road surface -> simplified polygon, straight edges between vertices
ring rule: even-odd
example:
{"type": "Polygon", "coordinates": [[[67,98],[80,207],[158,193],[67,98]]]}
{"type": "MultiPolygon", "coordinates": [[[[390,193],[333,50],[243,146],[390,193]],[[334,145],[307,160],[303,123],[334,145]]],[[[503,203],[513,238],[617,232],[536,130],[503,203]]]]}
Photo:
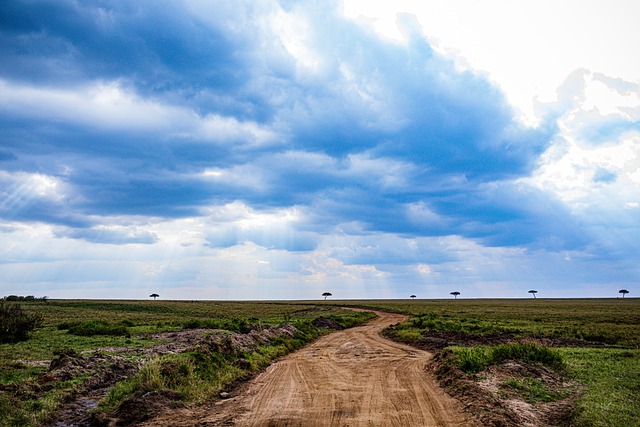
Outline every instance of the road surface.
{"type": "Polygon", "coordinates": [[[365,325],[329,334],[278,361],[243,387],[236,396],[211,406],[190,411],[186,410],[153,420],[147,425],[162,426],[236,426],[249,427],[268,426],[272,427],[287,426],[311,427],[330,426],[383,426],[387,427],[470,426],[471,422],[461,413],[457,404],[438,387],[425,369],[432,355],[428,352],[387,340],[379,334],[386,327],[407,319],[402,315],[378,312],[378,317],[365,325]]]}

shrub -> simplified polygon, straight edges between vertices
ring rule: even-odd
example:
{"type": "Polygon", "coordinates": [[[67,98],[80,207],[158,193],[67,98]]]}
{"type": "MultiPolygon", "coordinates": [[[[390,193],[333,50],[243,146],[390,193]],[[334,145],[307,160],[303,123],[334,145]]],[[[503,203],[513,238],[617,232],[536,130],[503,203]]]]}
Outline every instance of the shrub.
{"type": "Polygon", "coordinates": [[[241,333],[247,333],[251,331],[251,327],[245,318],[234,317],[230,319],[190,319],[183,323],[183,329],[196,329],[200,328],[211,329],[221,329],[241,333]]]}
{"type": "Polygon", "coordinates": [[[124,336],[128,337],[131,336],[130,332],[127,327],[120,323],[116,324],[112,324],[102,321],[86,321],[84,322],[69,322],[58,325],[58,329],[68,329],[68,333],[80,336],[93,336],[97,335],[116,336],[124,336]]]}
{"type": "Polygon", "coordinates": [[[458,359],[457,365],[463,372],[470,373],[477,373],[482,371],[490,362],[490,355],[484,347],[463,347],[456,349],[455,353],[458,359]]]}
{"type": "Polygon", "coordinates": [[[559,352],[542,345],[538,345],[534,343],[509,343],[498,345],[492,349],[491,354],[493,363],[500,363],[506,360],[510,360],[521,361],[529,363],[537,363],[557,369],[563,368],[563,360],[559,352]]]}
{"type": "Polygon", "coordinates": [[[40,313],[29,313],[24,311],[20,305],[11,303],[7,303],[4,301],[0,301],[0,343],[22,341],[28,339],[28,334],[36,328],[42,325],[43,317],[40,313]]]}
{"type": "Polygon", "coordinates": [[[36,301],[41,302],[45,302],[49,301],[47,296],[40,297],[36,297],[32,295],[26,296],[10,295],[5,297],[4,296],[4,300],[10,302],[20,302],[24,301],[28,302],[32,302],[36,301]]]}
{"type": "Polygon", "coordinates": [[[480,372],[488,365],[501,363],[508,360],[542,364],[557,370],[561,370],[565,367],[561,354],[556,350],[540,345],[533,343],[509,343],[490,347],[477,346],[475,347],[456,347],[452,348],[457,358],[456,365],[463,371],[467,373],[476,373],[480,372]]]}

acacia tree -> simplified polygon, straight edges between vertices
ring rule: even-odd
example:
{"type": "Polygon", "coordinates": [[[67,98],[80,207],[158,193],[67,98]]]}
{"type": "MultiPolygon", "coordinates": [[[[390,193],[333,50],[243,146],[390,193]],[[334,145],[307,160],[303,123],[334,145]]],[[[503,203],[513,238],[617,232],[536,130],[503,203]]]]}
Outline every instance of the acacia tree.
{"type": "Polygon", "coordinates": [[[151,294],[150,297],[154,298],[155,301],[158,296],[159,298],[159,294],[155,293],[151,294]]]}
{"type": "Polygon", "coordinates": [[[531,293],[533,296],[535,300],[536,298],[536,293],[539,291],[535,290],[529,290],[528,293],[531,293]]]}
{"type": "Polygon", "coordinates": [[[454,296],[454,299],[457,299],[457,296],[460,295],[460,292],[456,291],[449,293],[454,296]]]}
{"type": "Polygon", "coordinates": [[[410,297],[411,299],[415,299],[416,297],[416,295],[411,295],[410,297]]]}
{"type": "Polygon", "coordinates": [[[325,292],[322,295],[326,301],[327,296],[328,297],[333,295],[329,292],[325,292]]]}
{"type": "Polygon", "coordinates": [[[629,291],[625,289],[621,289],[620,291],[619,289],[619,293],[621,293],[623,298],[625,297],[626,296],[624,295],[629,293],[629,291]]]}

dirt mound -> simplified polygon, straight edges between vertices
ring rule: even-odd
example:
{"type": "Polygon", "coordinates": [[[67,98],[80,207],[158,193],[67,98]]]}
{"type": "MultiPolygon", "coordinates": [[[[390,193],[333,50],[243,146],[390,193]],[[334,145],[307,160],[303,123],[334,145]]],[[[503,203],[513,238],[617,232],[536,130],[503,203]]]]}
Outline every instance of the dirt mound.
{"type": "Polygon", "coordinates": [[[255,350],[258,346],[271,344],[276,339],[283,336],[292,337],[299,330],[289,322],[281,326],[263,327],[256,327],[247,334],[235,333],[223,330],[201,329],[192,329],[170,332],[164,332],[148,335],[152,339],[163,342],[144,351],[147,356],[159,356],[169,354],[176,354],[208,347],[211,351],[223,354],[235,354],[255,350]]]}
{"type": "MultiPolygon", "coordinates": [[[[20,390],[11,390],[12,394],[34,398],[40,393],[54,387],[55,383],[81,377],[88,377],[76,386],[65,398],[66,401],[59,410],[56,419],[49,424],[53,427],[78,426],[129,425],[139,423],[164,412],[181,406],[175,393],[167,392],[150,393],[125,400],[118,409],[113,417],[92,413],[101,399],[108,393],[109,387],[135,373],[144,361],[170,354],[177,354],[191,351],[239,356],[243,353],[256,350],[259,346],[270,344],[282,336],[292,337],[299,330],[293,325],[288,323],[281,326],[256,328],[247,334],[233,333],[224,330],[196,329],[148,334],[150,338],[161,342],[155,346],[144,349],[110,348],[100,349],[90,353],[80,354],[72,350],[63,350],[50,362],[48,371],[42,374],[33,382],[22,382],[20,390]],[[131,359],[135,355],[138,363],[131,359]]],[[[249,368],[249,362],[241,357],[236,363],[241,368],[249,368]]]]}
{"type": "MultiPolygon", "coordinates": [[[[128,426],[137,424],[152,418],[167,411],[186,407],[178,400],[182,397],[178,393],[167,391],[160,391],[147,393],[143,395],[126,399],[119,407],[114,414],[115,416],[115,424],[118,426],[128,426]]],[[[103,427],[98,423],[98,427],[103,427]]],[[[109,423],[113,423],[112,419],[109,423]]]]}
{"type": "Polygon", "coordinates": [[[95,351],[86,355],[82,355],[71,350],[65,350],[60,353],[50,363],[49,371],[40,375],[37,379],[42,388],[52,388],[57,381],[65,381],[81,377],[87,377],[84,381],[78,382],[65,398],[65,402],[59,410],[55,421],[49,424],[53,427],[74,426],[89,426],[94,425],[90,412],[95,409],[100,399],[106,395],[110,386],[132,374],[137,368],[137,364],[121,354],[105,354],[101,351],[95,351]]]}
{"type": "Polygon", "coordinates": [[[465,411],[475,416],[484,426],[514,427],[518,426],[531,427],[540,426],[559,427],[569,425],[575,401],[579,391],[576,385],[556,372],[546,367],[519,362],[508,361],[499,365],[494,365],[475,375],[468,375],[461,371],[452,363],[453,353],[448,350],[436,353],[431,368],[442,387],[451,395],[459,400],[464,406],[465,411]]]}
{"type": "Polygon", "coordinates": [[[343,328],[340,324],[333,320],[323,317],[319,317],[312,321],[313,325],[318,328],[323,329],[342,330],[343,328]]]}

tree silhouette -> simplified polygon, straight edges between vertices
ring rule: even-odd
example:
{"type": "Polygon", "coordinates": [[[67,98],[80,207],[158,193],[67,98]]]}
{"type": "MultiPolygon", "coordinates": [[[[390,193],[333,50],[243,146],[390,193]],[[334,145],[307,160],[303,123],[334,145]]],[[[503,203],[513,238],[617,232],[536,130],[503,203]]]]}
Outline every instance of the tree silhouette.
{"type": "Polygon", "coordinates": [[[327,296],[328,297],[333,295],[329,292],[325,292],[322,295],[326,301],[327,296]]]}
{"type": "Polygon", "coordinates": [[[158,296],[159,298],[159,294],[155,293],[151,294],[150,297],[154,298],[155,301],[158,296]]]}
{"type": "Polygon", "coordinates": [[[533,296],[535,300],[536,298],[536,293],[539,291],[535,290],[529,290],[528,293],[531,293],[533,296]]]}
{"type": "Polygon", "coordinates": [[[411,295],[410,297],[411,299],[415,299],[416,297],[416,295],[411,295]]]}
{"type": "Polygon", "coordinates": [[[624,298],[625,294],[628,294],[629,292],[629,291],[625,289],[621,289],[620,291],[619,289],[619,293],[621,293],[623,298],[624,298]]]}
{"type": "Polygon", "coordinates": [[[457,299],[457,296],[460,295],[460,292],[456,291],[449,293],[454,296],[454,299],[457,299]]]}

